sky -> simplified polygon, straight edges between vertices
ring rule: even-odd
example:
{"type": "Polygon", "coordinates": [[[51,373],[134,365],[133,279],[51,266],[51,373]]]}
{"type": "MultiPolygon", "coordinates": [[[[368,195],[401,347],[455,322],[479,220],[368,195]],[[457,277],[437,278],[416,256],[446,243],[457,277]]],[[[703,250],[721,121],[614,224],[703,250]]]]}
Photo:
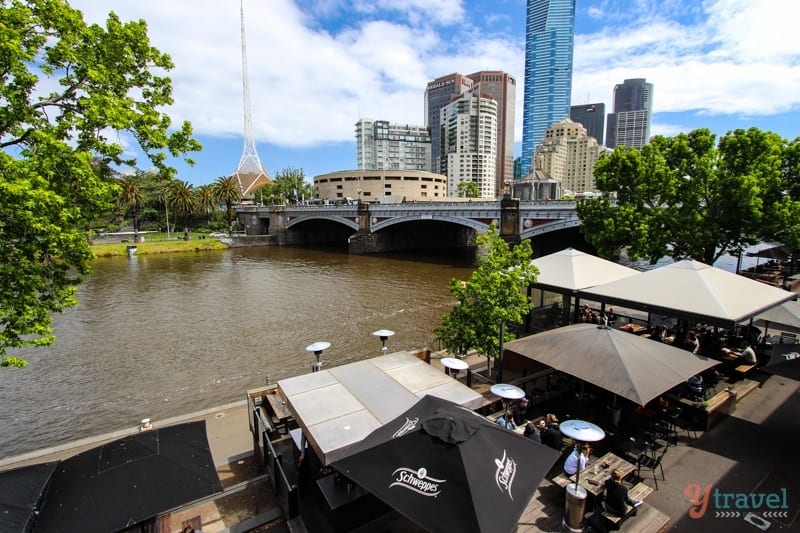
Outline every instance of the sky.
{"type": "MultiPolygon", "coordinates": [[[[272,175],[289,168],[303,170],[308,181],[319,174],[356,168],[355,124],[361,117],[424,126],[424,91],[428,81],[455,72],[465,74],[481,70],[503,70],[517,78],[515,156],[521,155],[526,0],[243,0],[253,133],[262,166],[272,175]]],[[[800,2],[793,0],[577,0],[572,89],[572,105],[603,102],[611,113],[613,86],[629,78],[643,78],[654,84],[652,134],[673,135],[705,126],[719,136],[733,129],[755,127],[776,132],[789,140],[800,136],[800,46],[796,34],[800,2]]],[[[226,0],[70,0],[90,23],[103,23],[111,10],[123,20],[146,20],[152,45],[171,56],[176,67],[168,73],[173,83],[174,104],[165,110],[176,124],[189,119],[204,150],[194,155],[194,167],[173,159],[179,178],[198,186],[234,172],[243,152],[244,138],[240,2],[226,0]]],[[[136,146],[121,138],[131,152],[136,146]]],[[[147,170],[146,159],[138,166],[147,170]]]]}

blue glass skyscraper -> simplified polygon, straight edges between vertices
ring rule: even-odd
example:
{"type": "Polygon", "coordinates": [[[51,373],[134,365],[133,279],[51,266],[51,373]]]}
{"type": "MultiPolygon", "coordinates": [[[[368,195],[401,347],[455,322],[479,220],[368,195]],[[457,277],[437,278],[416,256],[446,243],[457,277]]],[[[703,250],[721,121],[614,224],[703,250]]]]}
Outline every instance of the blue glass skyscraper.
{"type": "Polygon", "coordinates": [[[526,41],[523,115],[523,133],[521,163],[523,177],[531,171],[532,163],[536,148],[541,142],[547,129],[552,124],[560,121],[569,116],[571,99],[571,86],[574,39],[575,0],[527,0],[526,41]]]}

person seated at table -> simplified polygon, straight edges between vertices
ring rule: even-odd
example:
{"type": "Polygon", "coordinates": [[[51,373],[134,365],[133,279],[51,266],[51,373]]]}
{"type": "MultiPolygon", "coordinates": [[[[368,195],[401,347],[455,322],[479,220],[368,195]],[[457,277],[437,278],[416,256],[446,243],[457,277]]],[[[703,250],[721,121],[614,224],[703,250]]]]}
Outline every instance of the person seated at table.
{"type": "Polygon", "coordinates": [[[517,426],[514,422],[513,418],[509,413],[505,413],[496,419],[496,423],[502,427],[511,430],[515,430],[517,426]]]}
{"type": "Polygon", "coordinates": [[[585,443],[581,446],[580,453],[576,447],[565,460],[563,467],[564,472],[569,476],[576,474],[579,470],[582,471],[586,468],[591,450],[591,446],[587,443],[585,443]]]}
{"type": "Polygon", "coordinates": [[[547,427],[546,423],[544,419],[540,419],[537,423],[529,422],[525,425],[524,436],[529,438],[537,442],[542,442],[541,438],[541,434],[547,427]]]}
{"type": "Polygon", "coordinates": [[[516,426],[520,426],[526,422],[528,418],[528,410],[529,402],[528,398],[524,397],[517,401],[511,406],[510,411],[510,415],[513,422],[516,426]]]}
{"type": "Polygon", "coordinates": [[[736,353],[736,356],[740,358],[743,363],[752,365],[757,364],[757,358],[752,342],[744,342],[744,349],[740,352],[736,353]]]}
{"type": "Polygon", "coordinates": [[[561,450],[562,446],[562,435],[558,423],[558,418],[553,414],[551,413],[546,415],[546,427],[540,434],[542,443],[556,450],[561,450]]]}
{"type": "Polygon", "coordinates": [[[618,317],[616,313],[615,312],[613,307],[609,307],[607,315],[607,323],[609,327],[615,328],[618,317]]]}
{"type": "Polygon", "coordinates": [[[605,507],[608,512],[615,515],[624,517],[626,514],[626,505],[634,507],[633,516],[636,513],[635,508],[642,504],[641,500],[632,500],[628,494],[628,490],[622,483],[622,472],[618,470],[614,470],[605,484],[605,507]]]}

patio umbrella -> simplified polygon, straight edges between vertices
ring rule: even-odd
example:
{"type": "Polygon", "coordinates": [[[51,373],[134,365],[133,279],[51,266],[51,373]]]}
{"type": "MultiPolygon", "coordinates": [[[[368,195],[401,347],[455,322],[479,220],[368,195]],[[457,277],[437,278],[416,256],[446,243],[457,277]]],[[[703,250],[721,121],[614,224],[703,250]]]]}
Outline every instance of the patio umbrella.
{"type": "Polygon", "coordinates": [[[773,327],[779,330],[795,333],[800,333],[800,302],[796,301],[789,301],[778,306],[768,310],[754,317],[753,325],[765,328],[765,337],[767,336],[768,328],[773,327]]]}
{"type": "Polygon", "coordinates": [[[30,531],[35,521],[36,515],[51,477],[59,462],[55,462],[41,463],[0,472],[0,531],[5,532],[30,531]]]}
{"type": "Polygon", "coordinates": [[[100,446],[61,461],[52,476],[34,531],[59,532],[110,532],[131,527],[177,507],[222,491],[222,487],[210,452],[204,420],[144,431],[100,446]]]}
{"type": "Polygon", "coordinates": [[[540,270],[534,286],[558,292],[566,291],[573,291],[607,283],[639,274],[639,271],[572,248],[565,249],[530,261],[540,270]]]}
{"type": "Polygon", "coordinates": [[[776,288],[736,274],[692,260],[684,260],[612,282],[578,291],[581,297],[607,303],[732,329],[738,324],[764,311],[798,297],[795,293],[776,288]]]}
{"type": "Polygon", "coordinates": [[[351,455],[332,464],[334,468],[425,529],[436,532],[478,532],[485,531],[508,532],[516,529],[520,517],[544,476],[559,456],[558,452],[503,428],[470,410],[431,395],[426,395],[407,411],[373,432],[357,445],[351,455]]]}
{"type": "Polygon", "coordinates": [[[719,361],[712,360],[672,346],[627,332],[593,324],[581,323],[550,330],[518,339],[505,344],[505,349],[544,364],[630,400],[639,405],[643,405],[691,377],[717,365],[719,361]]]}
{"type": "Polygon", "coordinates": [[[760,368],[766,372],[799,381],[800,381],[800,345],[795,344],[793,345],[773,345],[771,351],[769,360],[760,368]]]}

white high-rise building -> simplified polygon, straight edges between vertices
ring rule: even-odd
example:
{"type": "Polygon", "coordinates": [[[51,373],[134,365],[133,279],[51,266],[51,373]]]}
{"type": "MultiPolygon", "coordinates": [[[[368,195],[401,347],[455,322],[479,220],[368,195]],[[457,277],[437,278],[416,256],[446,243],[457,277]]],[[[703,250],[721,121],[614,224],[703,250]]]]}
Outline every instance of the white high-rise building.
{"type": "Polygon", "coordinates": [[[356,123],[357,160],[359,170],[412,170],[425,171],[430,167],[431,153],[431,142],[430,135],[426,127],[400,124],[392,124],[384,120],[362,119],[356,123]]]}
{"type": "Polygon", "coordinates": [[[441,109],[440,125],[441,141],[440,152],[447,162],[448,196],[459,196],[458,184],[463,181],[476,182],[481,198],[496,198],[497,125],[498,105],[494,99],[476,94],[467,93],[441,109]]]}
{"type": "Polygon", "coordinates": [[[545,172],[560,183],[562,190],[568,190],[577,193],[597,191],[593,172],[595,163],[605,148],[599,144],[595,138],[589,135],[585,127],[567,118],[562,121],[554,124],[546,130],[544,138],[536,153],[536,166],[545,172]]]}

